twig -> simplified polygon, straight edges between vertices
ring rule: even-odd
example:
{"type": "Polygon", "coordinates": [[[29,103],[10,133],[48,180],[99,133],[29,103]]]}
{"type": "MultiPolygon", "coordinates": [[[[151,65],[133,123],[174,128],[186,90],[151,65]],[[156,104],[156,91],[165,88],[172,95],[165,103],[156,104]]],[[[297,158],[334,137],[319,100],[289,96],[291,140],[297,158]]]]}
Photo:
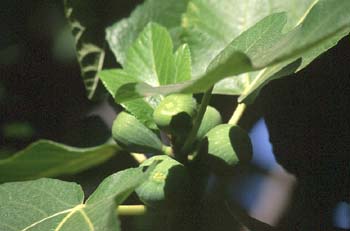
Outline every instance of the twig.
{"type": "Polygon", "coordinates": [[[192,145],[196,138],[196,136],[200,126],[207,107],[210,101],[211,96],[213,88],[211,88],[207,91],[206,91],[202,99],[199,109],[198,113],[195,119],[194,124],[181,150],[181,155],[184,155],[184,159],[187,159],[187,153],[192,145]]]}
{"type": "Polygon", "coordinates": [[[117,210],[117,214],[121,216],[131,216],[144,215],[146,213],[147,209],[145,205],[121,205],[119,206],[118,206],[116,210],[117,210]]]}
{"type": "Polygon", "coordinates": [[[235,110],[231,118],[228,123],[228,124],[237,125],[245,110],[247,106],[245,105],[247,104],[242,103],[240,105],[239,103],[235,110]]]}

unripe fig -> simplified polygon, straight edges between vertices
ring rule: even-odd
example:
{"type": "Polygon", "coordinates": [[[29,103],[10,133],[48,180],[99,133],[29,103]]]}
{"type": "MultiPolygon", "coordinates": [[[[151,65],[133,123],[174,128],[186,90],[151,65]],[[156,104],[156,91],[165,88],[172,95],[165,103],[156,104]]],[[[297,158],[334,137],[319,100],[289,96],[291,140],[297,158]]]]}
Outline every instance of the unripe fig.
{"type": "Polygon", "coordinates": [[[207,153],[206,157],[208,161],[207,162],[210,166],[214,170],[224,171],[238,164],[238,162],[247,162],[251,160],[252,156],[252,147],[250,139],[246,131],[237,126],[228,124],[221,124],[212,129],[206,134],[207,142],[207,153]]]}
{"type": "Polygon", "coordinates": [[[144,153],[161,153],[162,151],[163,145],[157,135],[139,121],[132,115],[126,112],[120,112],[117,117],[113,123],[112,130],[112,135],[116,142],[122,147],[131,152],[144,153]]]}
{"type": "Polygon", "coordinates": [[[202,139],[209,130],[222,123],[222,119],[220,114],[214,107],[208,106],[204,115],[199,129],[197,133],[197,138],[198,140],[202,139]]]}
{"type": "Polygon", "coordinates": [[[189,188],[189,176],[186,168],[180,163],[168,156],[164,155],[158,155],[160,156],[155,156],[145,161],[141,166],[149,166],[155,161],[161,161],[150,174],[149,179],[137,188],[136,192],[142,202],[151,207],[160,208],[167,208],[172,206],[181,204],[186,198],[189,188]]]}
{"type": "Polygon", "coordinates": [[[173,95],[166,96],[160,103],[155,110],[153,114],[154,120],[158,127],[162,129],[167,132],[175,134],[182,134],[188,131],[192,126],[192,119],[196,112],[196,106],[197,108],[196,102],[192,95],[184,94],[171,94],[173,95]]]}

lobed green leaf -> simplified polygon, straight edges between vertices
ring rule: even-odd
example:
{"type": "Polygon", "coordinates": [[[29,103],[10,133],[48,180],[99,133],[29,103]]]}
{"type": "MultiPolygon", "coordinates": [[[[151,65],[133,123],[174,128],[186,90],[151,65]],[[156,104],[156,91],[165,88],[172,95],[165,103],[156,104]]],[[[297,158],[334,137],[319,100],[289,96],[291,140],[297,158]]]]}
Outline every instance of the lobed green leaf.
{"type": "Polygon", "coordinates": [[[182,14],[185,12],[188,0],[146,0],[144,3],[136,8],[129,18],[120,21],[111,26],[106,29],[106,38],[112,51],[115,55],[117,60],[120,64],[125,65],[128,50],[149,22],[155,22],[169,29],[174,38],[178,36],[181,23],[182,14]]]}
{"type": "MultiPolygon", "coordinates": [[[[285,29],[288,30],[293,28],[305,15],[309,9],[318,0],[297,0],[291,1],[269,0],[247,0],[243,1],[237,0],[223,0],[218,4],[217,2],[208,0],[191,0],[188,5],[187,10],[183,18],[182,25],[185,31],[183,38],[184,42],[188,43],[191,49],[193,60],[193,75],[197,77],[203,75],[211,62],[225,47],[242,33],[267,16],[279,12],[286,12],[288,19],[285,29]]],[[[220,92],[220,87],[215,90],[220,92]]]]}
{"type": "Polygon", "coordinates": [[[333,46],[340,39],[350,32],[350,16],[348,13],[350,9],[350,2],[345,0],[338,1],[332,0],[320,0],[312,9],[299,26],[287,33],[283,33],[283,29],[286,22],[286,15],[282,13],[277,13],[266,17],[255,25],[243,33],[235,39],[211,61],[206,72],[194,80],[183,83],[157,87],[149,86],[145,84],[135,84],[133,88],[139,95],[168,94],[177,92],[190,93],[196,93],[203,92],[214,84],[225,78],[245,73],[261,70],[261,72],[257,73],[253,81],[245,86],[241,100],[250,95],[256,95],[258,90],[265,84],[272,79],[278,78],[292,73],[303,68],[321,53],[333,46]],[[295,63],[298,63],[298,59],[302,59],[299,67],[295,67],[295,63]]]}
{"type": "Polygon", "coordinates": [[[29,230],[44,231],[50,230],[59,231],[79,231],[83,230],[96,231],[113,231],[120,230],[119,223],[115,212],[116,206],[120,204],[141,184],[148,179],[149,173],[155,166],[151,166],[149,170],[145,172],[140,168],[129,169],[119,172],[108,177],[102,182],[84,204],[84,195],[80,186],[74,183],[70,183],[52,179],[41,179],[33,181],[8,183],[0,185],[0,230],[6,231],[19,230],[25,231],[29,230]]]}
{"type": "Polygon", "coordinates": [[[52,141],[44,140],[40,140],[30,145],[26,148],[5,159],[0,159],[0,182],[16,181],[41,178],[42,177],[53,177],[68,174],[74,174],[94,166],[102,163],[110,158],[121,149],[114,144],[106,144],[91,148],[76,148],[57,143],[52,141]]]}
{"type": "Polygon", "coordinates": [[[191,61],[189,49],[187,45],[180,46],[175,53],[173,53],[174,47],[170,35],[164,27],[154,23],[149,23],[129,49],[125,60],[124,69],[106,70],[99,73],[100,78],[105,86],[117,102],[121,104],[124,108],[149,127],[156,130],[156,127],[152,119],[153,110],[162,99],[159,97],[150,97],[143,99],[139,99],[141,96],[133,88],[134,84],[142,83],[146,83],[154,86],[158,86],[183,82],[191,79],[191,61]],[[128,100],[128,102],[123,101],[128,100]]]}
{"type": "MultiPolygon", "coordinates": [[[[138,82],[135,78],[127,73],[121,69],[111,69],[107,70],[103,70],[98,74],[101,80],[105,87],[115,100],[115,96],[120,87],[124,85],[124,84],[138,82]]],[[[120,104],[129,112],[134,115],[137,119],[148,127],[152,129],[156,129],[157,128],[153,120],[153,113],[154,109],[143,99],[137,99],[131,100],[120,104]]]]}

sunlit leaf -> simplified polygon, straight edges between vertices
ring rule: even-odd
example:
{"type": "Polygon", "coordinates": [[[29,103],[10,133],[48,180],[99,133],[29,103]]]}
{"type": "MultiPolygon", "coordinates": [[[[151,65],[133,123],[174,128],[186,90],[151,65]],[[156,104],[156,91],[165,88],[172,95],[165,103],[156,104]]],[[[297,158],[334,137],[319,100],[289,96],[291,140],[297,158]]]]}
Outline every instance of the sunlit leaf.
{"type": "MultiPolygon", "coordinates": [[[[194,80],[186,82],[182,84],[176,84],[158,87],[147,86],[146,84],[135,84],[134,89],[141,95],[164,94],[168,94],[176,92],[186,92],[190,93],[199,92],[203,92],[217,82],[228,77],[260,70],[263,70],[258,73],[253,73],[256,75],[252,82],[247,84],[244,88],[244,92],[247,91],[251,94],[256,94],[255,90],[259,90],[261,86],[270,80],[290,74],[286,70],[294,71],[299,70],[307,65],[313,59],[326,50],[335,45],[337,41],[350,32],[350,16],[348,13],[350,9],[350,2],[344,0],[340,1],[330,0],[320,0],[305,18],[299,26],[287,33],[283,33],[284,24],[286,23],[286,16],[282,13],[274,14],[265,18],[255,25],[243,33],[235,39],[211,61],[205,73],[194,80]],[[295,62],[301,58],[300,67],[284,68],[288,65],[295,62]]],[[[248,95],[244,93],[244,98],[248,95]]]]}
{"type": "Polygon", "coordinates": [[[187,44],[183,44],[185,45],[180,46],[176,52],[175,55],[175,63],[176,69],[175,67],[176,72],[175,76],[174,83],[180,83],[191,79],[192,74],[191,59],[191,54],[189,48],[187,44]]]}
{"type": "Polygon", "coordinates": [[[285,76],[303,69],[321,54],[337,44],[339,40],[349,34],[350,30],[350,15],[347,13],[350,9],[350,2],[345,0],[341,1],[329,0],[320,0],[314,6],[309,13],[301,23],[297,29],[289,33],[276,43],[273,49],[271,49],[261,56],[261,60],[264,60],[265,63],[273,60],[278,63],[270,67],[259,72],[258,76],[254,80],[244,91],[239,98],[239,102],[244,102],[248,103],[252,102],[262,87],[272,80],[278,78],[285,76]],[[285,71],[287,67],[285,66],[291,66],[290,62],[296,58],[297,53],[301,59],[300,67],[294,69],[294,71],[287,73],[285,71]],[[283,75],[278,75],[283,72],[285,72],[283,75]],[[282,47],[286,49],[279,49],[282,47]]]}
{"type": "Polygon", "coordinates": [[[121,104],[122,106],[142,122],[151,128],[156,128],[152,119],[153,109],[162,100],[158,97],[150,97],[143,99],[136,99],[142,97],[133,88],[133,84],[144,83],[154,86],[158,86],[183,82],[191,79],[191,59],[189,49],[187,45],[180,46],[175,53],[172,41],[170,35],[164,27],[154,23],[149,23],[129,49],[126,58],[124,69],[106,70],[99,73],[99,75],[107,89],[117,102],[123,102],[125,98],[129,101],[121,104]]]}
{"type": "MultiPolygon", "coordinates": [[[[119,88],[124,84],[128,83],[137,82],[137,81],[133,76],[129,75],[124,71],[120,69],[111,69],[109,70],[103,70],[98,74],[102,82],[108,91],[112,96],[115,100],[115,95],[119,88]]],[[[153,108],[143,99],[138,99],[134,100],[131,100],[127,102],[121,104],[124,108],[136,117],[136,118],[147,126],[153,129],[156,129],[156,125],[153,121],[153,108]]]]}
{"type": "Polygon", "coordinates": [[[130,46],[132,45],[146,25],[150,22],[155,22],[169,29],[174,38],[178,35],[178,31],[180,28],[182,14],[185,12],[188,0],[146,0],[144,3],[136,8],[129,18],[120,21],[110,27],[107,28],[106,33],[106,38],[112,51],[114,52],[118,62],[124,65],[126,61],[127,52],[130,46]]]}
{"type": "MultiPolygon", "coordinates": [[[[331,11],[336,12],[337,3],[345,4],[338,1],[300,0],[295,1],[263,0],[253,0],[243,1],[229,0],[223,1],[219,4],[210,1],[192,0],[184,17],[184,24],[186,32],[184,41],[188,43],[191,49],[193,60],[193,70],[194,76],[199,76],[204,72],[211,61],[230,41],[262,18],[272,13],[284,11],[288,14],[288,21],[284,27],[284,31],[290,30],[297,25],[301,25],[312,7],[318,4],[319,7],[324,9],[321,17],[328,15],[327,8],[331,11]]],[[[285,76],[295,72],[307,66],[311,61],[331,47],[336,45],[337,41],[347,33],[332,37],[328,42],[324,40],[320,45],[313,48],[302,55],[302,62],[299,67],[288,73],[285,72],[287,66],[292,60],[267,68],[270,70],[264,70],[247,73],[222,80],[216,84],[213,92],[219,94],[242,95],[239,101],[252,102],[262,87],[267,84],[270,80],[285,76]]],[[[303,38],[297,41],[304,41],[303,38]]],[[[344,9],[348,7],[343,5],[344,9]]],[[[328,28],[332,28],[331,24],[328,28]]]]}
{"type": "Polygon", "coordinates": [[[129,49],[127,53],[125,64],[123,66],[125,71],[132,76],[140,81],[145,82],[153,86],[157,86],[174,83],[176,66],[175,65],[175,58],[173,54],[173,44],[170,35],[165,28],[151,22],[143,31],[129,49]]]}
{"type": "Polygon", "coordinates": [[[193,61],[193,72],[194,76],[199,76],[203,74],[211,62],[231,41],[265,17],[276,12],[287,12],[288,20],[285,29],[290,29],[296,25],[301,18],[303,18],[308,10],[317,0],[295,0],[291,1],[269,0],[223,0],[219,3],[211,0],[190,0],[187,10],[183,18],[183,25],[185,32],[183,40],[190,45],[193,61]]]}

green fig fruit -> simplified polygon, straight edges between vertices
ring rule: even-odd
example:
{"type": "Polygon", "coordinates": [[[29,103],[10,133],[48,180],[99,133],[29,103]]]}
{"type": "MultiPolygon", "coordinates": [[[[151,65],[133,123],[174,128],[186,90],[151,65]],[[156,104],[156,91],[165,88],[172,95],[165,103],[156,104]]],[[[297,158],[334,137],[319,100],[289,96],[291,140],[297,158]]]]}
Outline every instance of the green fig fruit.
{"type": "Polygon", "coordinates": [[[193,118],[196,112],[197,105],[195,100],[192,95],[186,94],[171,94],[173,95],[166,96],[160,103],[156,108],[153,114],[154,120],[158,127],[165,131],[176,135],[183,134],[189,131],[192,126],[193,118]]]}
{"type": "Polygon", "coordinates": [[[162,153],[163,145],[159,138],[158,138],[156,134],[139,121],[132,115],[126,112],[120,112],[117,117],[113,123],[112,130],[112,135],[115,140],[119,145],[125,149],[130,152],[145,153],[162,153]]]}
{"type": "Polygon", "coordinates": [[[222,124],[217,126],[212,129],[206,134],[207,142],[207,153],[206,157],[208,161],[206,162],[215,170],[226,170],[238,164],[238,162],[247,162],[251,160],[252,156],[252,145],[249,137],[246,131],[237,126],[228,124],[222,124]]]}
{"type": "Polygon", "coordinates": [[[136,192],[142,202],[151,207],[158,208],[168,208],[172,206],[181,204],[186,198],[186,196],[189,190],[189,176],[186,168],[180,163],[168,156],[162,155],[158,155],[160,156],[155,156],[147,160],[139,166],[149,166],[155,161],[161,161],[150,174],[149,179],[137,188],[136,192]]]}
{"type": "Polygon", "coordinates": [[[203,138],[207,132],[216,126],[222,123],[222,119],[221,115],[214,107],[208,106],[203,117],[200,127],[197,133],[197,140],[199,140],[203,138]]]}

